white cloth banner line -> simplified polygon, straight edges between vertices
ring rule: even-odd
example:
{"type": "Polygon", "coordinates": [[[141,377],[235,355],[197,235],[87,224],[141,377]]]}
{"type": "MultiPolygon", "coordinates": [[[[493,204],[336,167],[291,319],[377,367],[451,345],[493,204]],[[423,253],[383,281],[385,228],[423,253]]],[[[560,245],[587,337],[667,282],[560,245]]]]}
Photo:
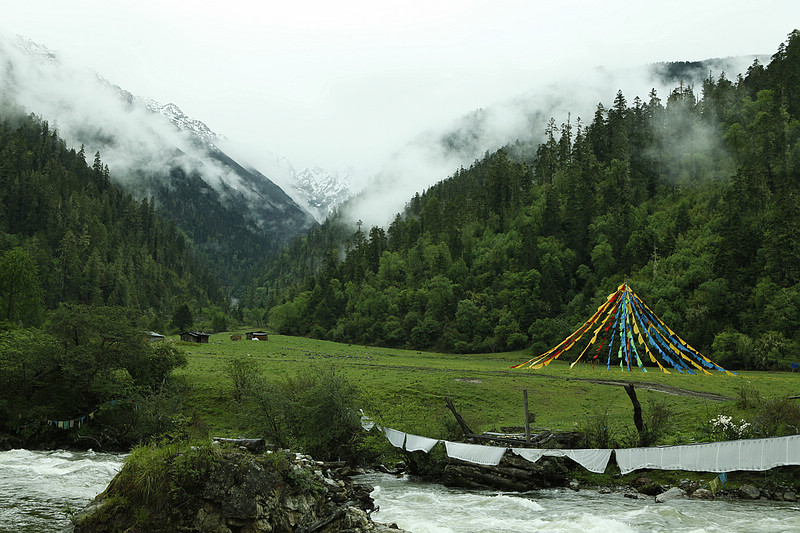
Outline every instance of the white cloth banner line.
{"type": "Polygon", "coordinates": [[[507,448],[500,447],[469,444],[444,441],[448,457],[449,457],[472,463],[490,466],[494,466],[498,465],[507,448]]]}
{"type": "Polygon", "coordinates": [[[397,447],[402,449],[404,445],[406,434],[397,430],[389,428],[383,427],[382,426],[382,430],[387,438],[393,446],[397,447]]]}
{"type": "MultiPolygon", "coordinates": [[[[542,456],[567,457],[592,472],[601,473],[605,471],[613,450],[622,475],[640,469],[683,470],[700,472],[765,471],[778,466],[800,465],[800,434],[791,436],[645,448],[601,449],[551,449],[511,448],[513,452],[531,462],[537,462],[542,456]]],[[[423,451],[427,453],[439,442],[444,442],[449,457],[477,464],[497,466],[507,448],[494,446],[449,442],[405,433],[394,429],[378,426],[393,446],[410,451],[423,451]]]]}
{"type": "Polygon", "coordinates": [[[714,472],[727,472],[739,470],[752,471],[765,471],[777,466],[796,465],[800,464],[800,435],[793,436],[729,441],[665,447],[618,449],[614,451],[622,474],[644,468],[714,472]]]}
{"type": "Polygon", "coordinates": [[[423,451],[427,454],[440,440],[411,434],[406,434],[405,450],[410,452],[417,451],[423,451]]]}
{"type": "Polygon", "coordinates": [[[611,456],[612,449],[540,449],[518,448],[512,448],[513,452],[527,460],[533,462],[538,461],[542,456],[559,457],[567,457],[576,462],[588,470],[595,473],[604,473],[611,456]]]}

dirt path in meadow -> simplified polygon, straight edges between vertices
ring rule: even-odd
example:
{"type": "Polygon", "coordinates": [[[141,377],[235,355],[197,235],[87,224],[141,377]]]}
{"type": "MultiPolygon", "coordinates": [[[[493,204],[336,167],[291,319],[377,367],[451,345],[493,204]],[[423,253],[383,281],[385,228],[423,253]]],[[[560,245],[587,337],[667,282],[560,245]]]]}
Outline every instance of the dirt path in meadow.
{"type": "Polygon", "coordinates": [[[581,381],[604,385],[619,386],[623,387],[629,384],[633,384],[635,388],[646,389],[673,395],[706,399],[714,401],[730,401],[735,399],[733,398],[715,393],[700,391],[694,391],[667,385],[650,382],[637,382],[621,380],[593,379],[585,378],[563,378],[570,380],[581,381]]]}
{"type": "MultiPolygon", "coordinates": [[[[629,384],[633,384],[635,388],[644,389],[685,397],[691,397],[713,401],[732,401],[734,398],[716,393],[700,391],[695,391],[657,383],[607,379],[579,378],[566,377],[543,374],[527,374],[546,379],[559,379],[577,381],[603,385],[624,387],[629,384]]],[[[464,373],[464,371],[444,368],[437,368],[415,365],[411,366],[395,365],[383,365],[366,362],[350,362],[354,366],[362,366],[380,368],[390,368],[400,370],[415,370],[456,373],[464,373]]],[[[343,357],[368,360],[372,359],[369,355],[353,356],[333,356],[325,354],[314,354],[306,353],[313,358],[318,357],[328,358],[343,357]]],[[[480,383],[480,378],[459,377],[455,380],[467,382],[480,383]]],[[[484,370],[488,373],[515,374],[519,373],[507,370],[484,370]]]]}

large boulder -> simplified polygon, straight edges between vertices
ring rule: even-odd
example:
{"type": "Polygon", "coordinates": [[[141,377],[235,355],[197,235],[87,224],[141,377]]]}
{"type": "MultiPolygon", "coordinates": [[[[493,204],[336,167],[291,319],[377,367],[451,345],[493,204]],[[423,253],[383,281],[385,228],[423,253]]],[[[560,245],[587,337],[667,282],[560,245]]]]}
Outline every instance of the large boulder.
{"type": "Polygon", "coordinates": [[[383,530],[368,517],[374,506],[370,494],[372,487],[354,484],[350,478],[338,475],[335,470],[308,457],[284,452],[254,454],[241,450],[209,445],[208,450],[198,451],[196,446],[172,453],[154,450],[153,461],[139,455],[127,462],[105,491],[88,507],[76,517],[74,533],[101,533],[119,531],[130,533],[150,531],[188,531],[202,533],[276,533],[302,531],[329,533],[348,530],[354,533],[383,530]],[[148,479],[141,465],[149,465],[155,475],[148,479]]]}

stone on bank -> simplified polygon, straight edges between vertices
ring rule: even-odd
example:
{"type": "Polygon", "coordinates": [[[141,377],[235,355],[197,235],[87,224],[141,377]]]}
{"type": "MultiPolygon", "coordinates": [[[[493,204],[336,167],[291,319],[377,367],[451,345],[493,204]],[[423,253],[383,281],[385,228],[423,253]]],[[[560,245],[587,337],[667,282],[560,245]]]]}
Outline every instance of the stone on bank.
{"type": "Polygon", "coordinates": [[[306,532],[310,533],[399,531],[396,527],[374,523],[369,515],[375,508],[370,494],[372,487],[352,482],[346,468],[340,470],[302,455],[281,451],[256,454],[243,450],[211,444],[203,447],[186,447],[173,452],[153,451],[154,457],[140,456],[126,463],[104,492],[74,518],[75,533],[170,531],[206,533],[263,533],[306,532]]]}

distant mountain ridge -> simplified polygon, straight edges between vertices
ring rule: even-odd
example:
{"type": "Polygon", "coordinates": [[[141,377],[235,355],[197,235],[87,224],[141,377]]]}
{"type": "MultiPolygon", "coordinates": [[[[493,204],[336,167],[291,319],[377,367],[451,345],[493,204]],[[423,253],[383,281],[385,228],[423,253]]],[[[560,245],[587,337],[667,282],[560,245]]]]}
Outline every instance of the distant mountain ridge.
{"type": "Polygon", "coordinates": [[[141,98],[140,101],[150,110],[167,118],[181,130],[188,131],[192,133],[207,144],[215,148],[217,144],[222,137],[210,129],[204,122],[188,117],[175,103],[162,104],[150,98],[141,98]]]}
{"type": "Polygon", "coordinates": [[[202,122],[189,117],[175,104],[161,104],[149,99],[141,99],[90,71],[63,63],[55,53],[23,37],[14,42],[0,37],[0,105],[18,106],[51,122],[68,144],[84,147],[87,154],[101,153],[103,162],[109,166],[111,179],[137,198],[153,197],[158,210],[185,232],[196,249],[208,261],[215,273],[225,284],[234,287],[245,281],[256,264],[277,253],[281,246],[316,223],[312,215],[263,174],[240,164],[218,147],[221,138],[202,122]]]}
{"type": "MultiPolygon", "coordinates": [[[[352,178],[350,174],[327,170],[320,167],[306,168],[298,172],[290,162],[284,158],[275,156],[276,161],[285,173],[285,177],[291,188],[290,196],[314,216],[318,222],[322,222],[340,205],[353,195],[351,188],[352,178]]],[[[174,103],[162,104],[150,98],[139,98],[132,96],[132,98],[140,100],[149,110],[167,118],[177,127],[192,134],[216,152],[222,152],[218,145],[226,138],[213,131],[202,121],[189,117],[174,103]]],[[[250,168],[250,172],[261,174],[256,170],[250,168]]]]}
{"type": "Polygon", "coordinates": [[[396,214],[402,211],[408,199],[447,178],[454,173],[504,146],[517,143],[535,146],[544,141],[549,120],[554,119],[555,133],[569,120],[574,134],[579,118],[584,126],[591,121],[599,102],[610,101],[619,89],[631,102],[637,96],[646,101],[651,89],[656,89],[660,98],[666,101],[670,92],[681,83],[693,86],[699,96],[704,81],[710,75],[717,79],[723,72],[729,80],[734,80],[756,60],[769,60],[768,56],[750,55],[690,61],[661,62],[624,69],[596,68],[588,72],[565,73],[563,78],[543,80],[539,87],[521,91],[518,96],[473,110],[452,121],[449,127],[424,132],[397,150],[381,170],[342,210],[351,213],[346,219],[354,224],[357,219],[369,225],[387,226],[396,214]]]}

